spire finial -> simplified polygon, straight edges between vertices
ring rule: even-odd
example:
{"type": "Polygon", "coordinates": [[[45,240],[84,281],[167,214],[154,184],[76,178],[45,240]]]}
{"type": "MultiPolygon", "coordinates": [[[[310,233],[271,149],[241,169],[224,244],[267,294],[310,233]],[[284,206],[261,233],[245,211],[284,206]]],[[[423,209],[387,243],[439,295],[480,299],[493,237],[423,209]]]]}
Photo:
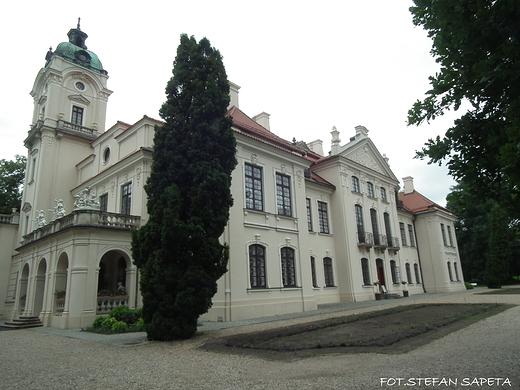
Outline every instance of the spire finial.
{"type": "Polygon", "coordinates": [[[82,18],[78,17],[77,29],[80,30],[80,19],[82,18]]]}

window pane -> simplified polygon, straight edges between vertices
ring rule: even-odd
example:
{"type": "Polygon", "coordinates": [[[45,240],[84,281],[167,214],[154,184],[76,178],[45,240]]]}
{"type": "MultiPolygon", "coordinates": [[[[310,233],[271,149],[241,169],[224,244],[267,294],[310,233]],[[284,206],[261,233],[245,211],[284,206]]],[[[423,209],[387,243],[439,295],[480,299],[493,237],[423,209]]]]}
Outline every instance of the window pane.
{"type": "Polygon", "coordinates": [[[262,169],[258,167],[247,164],[245,166],[245,188],[246,204],[246,208],[254,210],[263,211],[263,192],[262,173],[262,169]]]}

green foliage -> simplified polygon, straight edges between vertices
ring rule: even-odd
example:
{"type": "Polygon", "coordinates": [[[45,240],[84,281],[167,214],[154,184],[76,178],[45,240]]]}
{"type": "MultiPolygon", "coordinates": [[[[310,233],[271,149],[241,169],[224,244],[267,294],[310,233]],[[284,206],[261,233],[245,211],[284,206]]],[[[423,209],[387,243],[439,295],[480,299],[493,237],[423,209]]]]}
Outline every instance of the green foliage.
{"type": "Polygon", "coordinates": [[[468,190],[477,196],[494,199],[510,209],[511,215],[520,216],[520,38],[518,24],[520,17],[520,3],[516,0],[414,0],[415,6],[410,8],[415,26],[422,26],[433,40],[432,54],[440,65],[440,71],[430,78],[431,87],[423,101],[417,101],[408,114],[408,125],[417,124],[435,119],[447,110],[460,108],[463,102],[467,102],[471,108],[455,122],[442,138],[430,139],[416,155],[420,158],[428,158],[430,163],[441,163],[445,161],[451,175],[457,180],[466,180],[468,190]]]}
{"type": "Polygon", "coordinates": [[[143,316],[149,339],[166,340],[190,338],[196,333],[197,319],[211,307],[211,300],[217,289],[216,281],[225,273],[228,259],[228,247],[219,241],[229,218],[229,210],[233,202],[230,191],[232,171],[236,165],[235,151],[236,143],[227,112],[229,101],[229,85],[220,53],[210,46],[210,42],[205,38],[197,43],[195,38],[182,34],[173,69],[173,76],[169,81],[166,88],[167,99],[159,113],[166,123],[155,130],[153,162],[150,176],[145,187],[148,197],[148,222],[133,234],[132,249],[135,264],[139,267],[141,275],[140,285],[143,298],[143,316]]]}
{"type": "Polygon", "coordinates": [[[118,306],[110,311],[109,316],[98,316],[94,321],[91,327],[87,328],[88,331],[103,333],[113,333],[136,332],[145,331],[144,321],[141,317],[141,309],[136,309],[134,310],[130,309],[126,306],[118,306]]]}
{"type": "Polygon", "coordinates": [[[26,162],[26,157],[22,156],[16,155],[14,160],[10,160],[0,159],[0,214],[11,214],[13,208],[20,209],[22,194],[22,189],[24,182],[26,162]]]}
{"type": "Polygon", "coordinates": [[[101,328],[103,323],[107,317],[103,316],[98,316],[94,321],[92,325],[92,328],[97,329],[101,328]]]}
{"type": "Polygon", "coordinates": [[[489,215],[489,232],[488,251],[486,257],[486,267],[485,271],[486,281],[488,288],[500,288],[508,280],[509,262],[512,254],[511,249],[511,244],[512,236],[508,226],[508,221],[507,214],[498,204],[494,204],[489,215]]]}
{"type": "Polygon", "coordinates": [[[465,286],[467,290],[474,289],[474,286],[470,283],[466,282],[465,285],[465,286]]]}

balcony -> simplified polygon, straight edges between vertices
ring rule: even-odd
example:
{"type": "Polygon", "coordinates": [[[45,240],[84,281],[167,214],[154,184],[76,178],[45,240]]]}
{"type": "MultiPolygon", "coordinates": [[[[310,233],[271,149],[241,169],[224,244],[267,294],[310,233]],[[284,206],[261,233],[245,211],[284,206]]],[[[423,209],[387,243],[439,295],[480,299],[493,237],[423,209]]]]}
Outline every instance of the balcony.
{"type": "Polygon", "coordinates": [[[359,231],[357,232],[358,240],[358,246],[361,247],[368,247],[368,248],[373,246],[373,234],[369,232],[359,231]]]}
{"type": "Polygon", "coordinates": [[[387,245],[387,239],[386,235],[380,234],[375,234],[374,237],[374,247],[375,249],[379,249],[383,251],[386,249],[387,245]]]}
{"type": "Polygon", "coordinates": [[[141,217],[137,216],[103,212],[96,210],[76,210],[62,218],[53,221],[42,227],[37,229],[23,237],[22,246],[69,228],[78,227],[110,228],[119,229],[130,230],[139,228],[141,217]]]}
{"type": "Polygon", "coordinates": [[[388,240],[388,249],[391,250],[397,251],[400,249],[399,240],[397,237],[390,237],[389,235],[388,240]]]}

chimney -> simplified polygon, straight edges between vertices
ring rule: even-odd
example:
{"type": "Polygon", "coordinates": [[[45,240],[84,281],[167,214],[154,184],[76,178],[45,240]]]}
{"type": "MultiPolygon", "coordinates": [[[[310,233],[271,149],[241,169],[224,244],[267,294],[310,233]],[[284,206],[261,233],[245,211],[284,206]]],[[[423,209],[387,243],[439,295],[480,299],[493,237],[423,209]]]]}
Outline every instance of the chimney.
{"type": "Polygon", "coordinates": [[[263,112],[253,117],[252,119],[259,124],[265,128],[270,131],[269,118],[270,116],[271,115],[265,112],[263,112]]]}
{"type": "Polygon", "coordinates": [[[323,149],[323,141],[319,139],[316,140],[308,143],[307,144],[307,145],[311,151],[312,151],[322,156],[324,156],[323,149]]]}
{"type": "Polygon", "coordinates": [[[338,154],[340,151],[340,144],[341,140],[339,137],[340,132],[337,130],[336,126],[333,126],[331,133],[332,137],[331,146],[331,154],[334,155],[338,154]]]}
{"type": "Polygon", "coordinates": [[[239,90],[241,87],[236,84],[229,82],[230,86],[229,94],[230,96],[230,101],[229,105],[228,110],[232,108],[233,106],[237,108],[239,108],[239,97],[238,99],[239,90]]]}
{"type": "Polygon", "coordinates": [[[404,186],[404,194],[410,194],[414,192],[413,177],[409,176],[403,178],[404,186]]]}

